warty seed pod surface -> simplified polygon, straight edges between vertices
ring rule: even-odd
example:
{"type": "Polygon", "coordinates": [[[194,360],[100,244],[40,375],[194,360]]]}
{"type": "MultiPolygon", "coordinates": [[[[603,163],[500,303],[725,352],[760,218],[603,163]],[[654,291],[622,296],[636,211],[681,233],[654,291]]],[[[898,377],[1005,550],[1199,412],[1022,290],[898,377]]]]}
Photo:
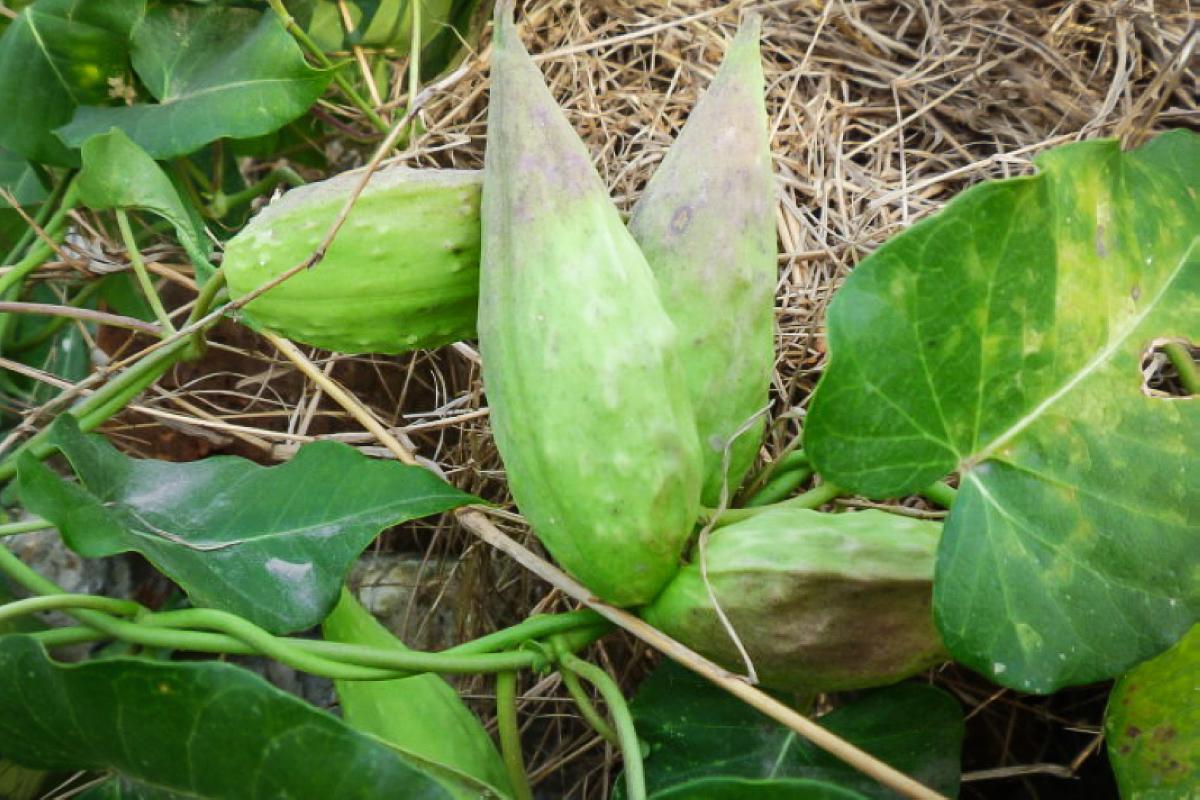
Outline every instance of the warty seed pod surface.
{"type": "Polygon", "coordinates": [[[653,275],[590,162],[586,148],[571,128],[519,40],[511,18],[511,2],[498,4],[493,52],[482,213],[483,253],[478,326],[485,387],[495,436],[517,505],[553,557],[600,598],[624,606],[650,601],[674,573],[698,512],[701,460],[695,422],[677,358],[675,329],[659,302],[653,275]]]}

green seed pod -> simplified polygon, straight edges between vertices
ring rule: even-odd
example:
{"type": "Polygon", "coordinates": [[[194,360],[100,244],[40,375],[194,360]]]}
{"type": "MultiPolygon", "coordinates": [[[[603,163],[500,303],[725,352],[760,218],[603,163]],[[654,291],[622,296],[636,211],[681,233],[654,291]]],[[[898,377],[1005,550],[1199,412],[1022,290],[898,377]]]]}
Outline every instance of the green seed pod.
{"type": "MultiPolygon", "coordinates": [[[[395,353],[474,337],[478,285],[480,173],[473,171],[423,170],[395,167],[377,172],[361,194],[323,260],[313,268],[293,276],[250,303],[244,312],[251,323],[304,343],[338,351],[395,353]]],[[[315,251],[361,176],[346,172],[328,180],[293,189],[260,213],[226,245],[223,265],[232,296],[241,297],[298,264],[315,251]]]]}
{"type": "Polygon", "coordinates": [[[511,2],[497,4],[482,208],[483,254],[478,322],[483,370],[493,429],[517,504],[551,554],[600,598],[623,606],[649,601],[674,573],[698,512],[701,458],[694,419],[675,352],[676,331],[659,302],[653,275],[591,164],[587,150],[567,122],[519,40],[511,18],[511,2]]]}
{"type": "MultiPolygon", "coordinates": [[[[781,689],[808,691],[848,690],[899,681],[945,658],[931,610],[932,583],[936,551],[941,525],[873,510],[831,515],[804,509],[775,508],[713,532],[707,546],[707,576],[714,595],[746,649],[763,685],[781,689]]],[[[648,622],[731,670],[744,670],[742,659],[714,609],[697,560],[682,569],[643,615],[648,622]]]]}
{"type": "Polygon", "coordinates": [[[774,293],[778,274],[774,207],[775,192],[759,45],[760,18],[750,15],[742,25],[712,83],[646,187],[628,224],[659,284],[662,303],[680,333],[680,356],[696,416],[704,458],[703,503],[716,506],[725,476],[722,467],[725,448],[731,442],[728,481],[731,496],[754,461],[764,425],[761,416],[739,436],[734,436],[766,406],[774,355],[774,293]]]}

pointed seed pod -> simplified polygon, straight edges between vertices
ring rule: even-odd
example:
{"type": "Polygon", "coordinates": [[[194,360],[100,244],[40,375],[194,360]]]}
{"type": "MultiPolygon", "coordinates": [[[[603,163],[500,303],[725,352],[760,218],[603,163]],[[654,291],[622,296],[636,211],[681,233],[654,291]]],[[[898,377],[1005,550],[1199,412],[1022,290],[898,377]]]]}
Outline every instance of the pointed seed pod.
{"type": "Polygon", "coordinates": [[[759,45],[760,18],[751,15],[744,21],[712,83],[650,181],[633,212],[629,227],[656,276],[664,308],[681,334],[680,356],[696,417],[704,459],[703,503],[716,506],[724,476],[722,466],[725,447],[732,440],[728,481],[731,496],[754,461],[764,428],[761,418],[739,436],[734,435],[765,407],[773,368],[774,293],[778,273],[774,207],[775,192],[759,45]]]}
{"type": "MultiPolygon", "coordinates": [[[[337,351],[395,353],[474,337],[478,285],[480,173],[473,171],[427,170],[393,167],[374,174],[321,262],[268,291],[248,305],[244,313],[253,325],[266,328],[297,341],[337,351]]],[[[232,296],[241,297],[296,265],[314,252],[360,178],[357,173],[344,173],[328,180],[292,189],[255,217],[226,247],[223,265],[232,296]]]]}
{"type": "MultiPolygon", "coordinates": [[[[873,510],[830,515],[805,509],[776,508],[714,531],[706,547],[708,580],[720,606],[739,637],[764,685],[785,690],[816,691],[849,690],[899,681],[946,658],[931,610],[935,556],[941,525],[873,510]]],[[[743,661],[712,605],[698,562],[694,558],[641,614],[648,622],[733,671],[744,671],[743,661]]]]}
{"type": "Polygon", "coordinates": [[[698,512],[701,460],[695,422],[675,354],[676,333],[660,304],[651,270],[620,218],[583,145],[555,103],[540,74],[519,41],[512,19],[512,2],[500,2],[496,11],[482,209],[483,248],[478,326],[485,384],[494,433],[517,505],[555,559],[605,601],[628,606],[649,601],[674,573],[698,512]]]}

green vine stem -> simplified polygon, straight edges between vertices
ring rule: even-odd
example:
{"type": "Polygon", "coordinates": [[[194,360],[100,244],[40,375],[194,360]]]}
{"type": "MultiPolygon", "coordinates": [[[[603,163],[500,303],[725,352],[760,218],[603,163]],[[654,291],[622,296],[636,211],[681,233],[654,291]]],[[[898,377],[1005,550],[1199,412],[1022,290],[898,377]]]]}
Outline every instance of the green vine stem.
{"type": "Polygon", "coordinates": [[[801,439],[797,437],[783,449],[774,462],[765,464],[746,486],[742,496],[751,497],[758,493],[776,474],[789,471],[810,464],[804,449],[799,447],[801,439]]]}
{"type": "Polygon", "coordinates": [[[551,641],[560,664],[559,673],[564,685],[578,708],[585,721],[603,738],[614,746],[620,747],[620,741],[616,732],[595,707],[575,672],[562,664],[562,659],[568,652],[565,644],[560,638],[556,637],[551,641]]]}
{"type": "Polygon", "coordinates": [[[282,166],[274,169],[264,177],[250,186],[233,194],[227,195],[219,191],[214,194],[206,209],[210,217],[220,219],[233,210],[271,191],[280,184],[286,184],[290,187],[302,186],[307,183],[303,177],[290,167],[282,166]]]}
{"type": "Polygon", "coordinates": [[[497,725],[501,752],[515,800],[532,800],[533,796],[529,783],[522,752],[517,714],[517,672],[501,672],[496,675],[496,695],[497,725]]]}
{"type": "MultiPolygon", "coordinates": [[[[97,390],[80,401],[67,412],[77,417],[81,429],[85,431],[93,430],[120,410],[134,397],[156,380],[180,359],[192,342],[190,337],[169,342],[129,367],[97,390]]],[[[9,480],[16,472],[16,465],[20,455],[27,452],[39,459],[45,458],[52,451],[48,431],[44,429],[34,435],[0,461],[0,481],[9,480]]]]}
{"type": "Polygon", "coordinates": [[[0,538],[15,535],[53,528],[54,525],[43,519],[35,517],[35,518],[15,522],[0,524],[0,538]]]}
{"type": "MultiPolygon", "coordinates": [[[[773,508],[791,508],[814,509],[846,493],[840,486],[830,482],[825,482],[803,493],[785,501],[768,506],[727,509],[715,520],[716,527],[720,527],[747,519],[765,510],[773,508]]],[[[712,522],[715,511],[707,508],[701,521],[712,522]]]]}
{"type": "Polygon", "coordinates": [[[560,663],[594,685],[604,699],[614,723],[623,757],[627,800],[646,800],[646,791],[641,749],[631,714],[619,686],[603,669],[567,652],[562,657],[560,663]]]}
{"type": "Polygon", "coordinates": [[[284,6],[282,0],[267,0],[270,6],[279,18],[285,28],[317,61],[323,68],[334,70],[334,80],[347,97],[368,119],[378,131],[387,134],[391,128],[377,113],[371,105],[357,91],[341,72],[340,67],[335,65],[324,52],[298,24],[284,6]]]}
{"type": "MultiPolygon", "coordinates": [[[[22,259],[0,278],[0,298],[5,297],[23,283],[26,277],[55,252],[51,244],[44,240],[38,240],[28,251],[22,259]]],[[[65,191],[60,205],[42,229],[47,237],[56,245],[60,242],[67,229],[66,222],[68,214],[73,210],[77,193],[77,189],[74,178],[65,191]]]]}
{"type": "Polygon", "coordinates": [[[759,491],[749,497],[743,505],[748,508],[773,504],[784,500],[798,487],[808,480],[813,474],[812,468],[805,463],[789,470],[777,472],[759,491]]]}
{"type": "Polygon", "coordinates": [[[1200,369],[1192,357],[1188,347],[1178,342],[1168,342],[1162,348],[1176,369],[1181,383],[1186,391],[1191,395],[1200,395],[1200,369]]]}
{"type": "MultiPolygon", "coordinates": [[[[582,648],[608,631],[581,613],[531,619],[511,629],[438,653],[385,649],[323,641],[275,636],[239,616],[215,609],[192,609],[155,613],[129,601],[110,601],[118,605],[99,609],[137,617],[135,621],[121,620],[95,610],[87,596],[67,594],[57,585],[35,572],[6,548],[0,546],[0,570],[40,598],[32,598],[48,606],[67,609],[72,616],[93,630],[86,636],[76,628],[44,632],[38,636],[47,645],[113,638],[144,646],[212,653],[265,655],[297,669],[330,678],[353,680],[384,680],[428,672],[444,674],[474,674],[545,668],[548,660],[537,648],[496,652],[479,652],[507,643],[524,643],[527,634],[562,630],[564,652],[582,648]]],[[[45,609],[36,603],[21,601],[0,607],[0,619],[45,609]]]]}
{"type": "Polygon", "coordinates": [[[83,609],[99,611],[121,616],[133,616],[139,613],[143,607],[134,602],[100,596],[76,594],[63,594],[32,597],[0,605],[0,624],[19,617],[42,612],[61,610],[66,611],[83,609]]]}
{"type": "Polygon", "coordinates": [[[175,329],[146,269],[145,265],[131,228],[126,211],[122,208],[116,208],[115,213],[118,226],[123,243],[126,248],[135,275],[145,297],[164,332],[168,335],[175,333],[175,329]]]}
{"type": "Polygon", "coordinates": [[[921,496],[947,509],[952,507],[958,491],[944,482],[938,481],[926,487],[919,492],[921,496]]]}
{"type": "Polygon", "coordinates": [[[16,260],[32,243],[37,234],[36,227],[41,227],[44,231],[51,216],[63,207],[63,200],[68,190],[74,188],[74,174],[73,172],[55,185],[49,197],[41,206],[33,218],[34,226],[27,225],[16,243],[4,257],[4,264],[8,264],[16,260]]]}

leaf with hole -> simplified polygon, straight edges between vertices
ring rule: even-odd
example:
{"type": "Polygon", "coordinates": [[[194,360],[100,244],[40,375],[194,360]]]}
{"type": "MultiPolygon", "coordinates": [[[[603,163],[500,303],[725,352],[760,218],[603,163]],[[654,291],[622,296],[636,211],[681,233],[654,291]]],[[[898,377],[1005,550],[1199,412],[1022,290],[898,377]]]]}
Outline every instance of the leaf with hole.
{"type": "Polygon", "coordinates": [[[216,662],[169,663],[141,658],[112,658],[72,666],[52,661],[41,646],[26,636],[11,635],[0,638],[0,752],[26,766],[58,770],[112,771],[120,780],[98,796],[130,798],[166,798],[320,797],[369,800],[386,796],[450,798],[422,764],[407,761],[393,749],[233,665],[216,662]]]}
{"type": "Polygon", "coordinates": [[[830,363],[812,401],[805,429],[806,449],[820,473],[839,485],[875,498],[909,494],[947,473],[961,471],[961,486],[941,542],[935,580],[935,614],[945,642],[955,658],[1008,686],[1038,693],[1113,676],[1172,645],[1200,616],[1200,431],[1200,404],[1149,397],[1142,391],[1141,356],[1158,338],[1200,339],[1200,136],[1181,129],[1127,153],[1110,140],[1065,145],[1038,158],[1039,174],[973,187],[936,215],[891,240],[858,267],[833,300],[828,315],[830,363]]]}
{"type": "Polygon", "coordinates": [[[332,81],[333,71],[309,67],[298,46],[273,13],[216,5],[174,5],[153,7],[133,32],[132,61],[138,75],[158,102],[119,107],[81,106],[69,122],[57,131],[67,145],[77,146],[94,134],[107,132],[112,126],[120,128],[157,160],[185,155],[219,138],[246,138],[270,133],[306,112],[332,81]]]}
{"type": "Polygon", "coordinates": [[[238,457],[220,456],[184,464],[126,457],[100,436],[82,434],[73,418],[63,414],[51,427],[51,441],[67,456],[81,483],[68,483],[28,454],[19,463],[19,494],[28,508],[56,525],[71,548],[84,557],[102,557],[130,551],[139,552],[184,589],[195,604],[236,613],[277,634],[303,630],[319,623],[335,605],[344,577],[357,556],[386,527],[460,506],[474,500],[422,468],[368,459],[349,446],[321,441],[302,447],[291,461],[268,469],[238,457]]]}
{"type": "Polygon", "coordinates": [[[79,105],[97,106],[108,102],[113,85],[128,81],[130,33],[146,11],[144,0],[40,0],[22,11],[0,38],[0,106],[8,110],[0,116],[0,145],[33,161],[62,166],[77,166],[79,156],[50,132],[69,121],[79,105]]]}
{"type": "MultiPolygon", "coordinates": [[[[811,781],[847,791],[850,797],[890,798],[894,795],[852,767],[812,745],[791,730],[771,720],[733,696],[673,662],[665,662],[642,685],[631,707],[639,735],[649,748],[645,764],[650,797],[699,797],[680,790],[694,781],[764,781],[774,797],[804,797],[788,793],[788,781],[811,781]]],[[[963,730],[962,716],[956,700],[936,688],[913,684],[902,684],[865,693],[857,700],[819,719],[822,726],[921,782],[951,797],[956,794],[960,777],[959,760],[963,730]]],[[[624,798],[623,789],[618,788],[613,797],[624,798]]],[[[714,791],[713,797],[735,797],[714,791]]],[[[848,796],[830,792],[829,797],[848,796]]]]}

